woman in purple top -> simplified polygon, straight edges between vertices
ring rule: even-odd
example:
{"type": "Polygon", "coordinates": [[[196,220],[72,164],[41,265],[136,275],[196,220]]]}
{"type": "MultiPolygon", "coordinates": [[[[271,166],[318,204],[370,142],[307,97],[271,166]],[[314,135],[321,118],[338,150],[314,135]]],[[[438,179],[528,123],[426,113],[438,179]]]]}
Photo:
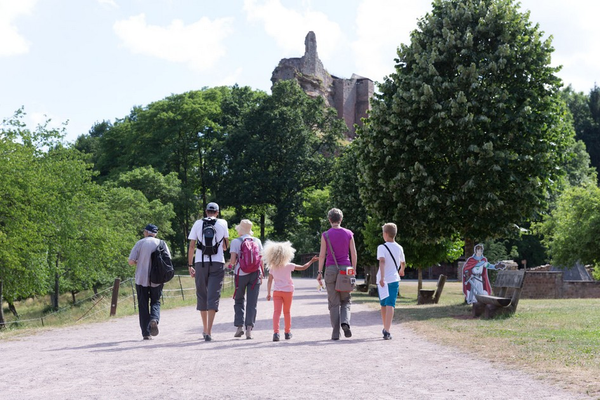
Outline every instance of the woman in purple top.
{"type": "Polygon", "coordinates": [[[330,229],[322,234],[321,239],[317,280],[322,286],[323,270],[324,265],[326,266],[324,275],[328,298],[328,304],[331,323],[333,330],[331,340],[339,340],[341,327],[344,332],[344,336],[348,338],[352,336],[350,328],[350,314],[351,296],[349,292],[339,292],[335,290],[336,282],[339,274],[338,267],[343,270],[352,267],[356,270],[357,256],[355,244],[352,231],[341,227],[341,223],[343,218],[343,214],[341,210],[334,208],[328,211],[328,219],[331,225],[330,229]],[[326,233],[332,246],[334,254],[330,251],[325,235],[326,233]]]}

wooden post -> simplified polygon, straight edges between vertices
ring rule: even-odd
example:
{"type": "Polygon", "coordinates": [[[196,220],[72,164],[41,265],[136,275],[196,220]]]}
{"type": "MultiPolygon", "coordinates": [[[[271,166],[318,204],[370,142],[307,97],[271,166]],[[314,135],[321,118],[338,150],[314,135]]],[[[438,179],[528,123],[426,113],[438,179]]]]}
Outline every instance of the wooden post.
{"type": "Polygon", "coordinates": [[[438,303],[446,281],[446,276],[442,274],[439,277],[436,290],[433,301],[434,301],[434,304],[438,304],[438,303]]]}
{"type": "Polygon", "coordinates": [[[133,309],[134,311],[138,310],[136,308],[136,291],[134,287],[134,280],[132,279],[130,279],[130,283],[132,291],[133,309]]]}
{"type": "Polygon", "coordinates": [[[180,287],[182,298],[184,300],[185,300],[183,287],[182,286],[181,279],[181,275],[178,275],[178,276],[180,287]]]}
{"type": "Polygon", "coordinates": [[[116,314],[118,299],[120,283],[120,279],[116,278],[114,282],[113,288],[110,312],[109,316],[115,316],[116,314]]]}

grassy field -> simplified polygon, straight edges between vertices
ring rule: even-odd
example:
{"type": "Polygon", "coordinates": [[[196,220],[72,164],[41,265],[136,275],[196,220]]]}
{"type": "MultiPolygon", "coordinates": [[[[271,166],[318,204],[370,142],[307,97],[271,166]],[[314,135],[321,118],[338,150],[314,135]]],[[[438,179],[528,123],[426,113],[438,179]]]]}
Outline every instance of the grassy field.
{"type": "MultiPolygon", "coordinates": [[[[516,315],[492,320],[472,319],[470,306],[465,305],[460,282],[447,282],[438,305],[417,305],[417,282],[403,281],[400,286],[401,296],[398,302],[394,323],[403,324],[433,341],[458,348],[465,352],[472,353],[496,362],[504,363],[555,381],[560,386],[600,398],[600,383],[597,378],[600,371],[600,299],[538,300],[520,299],[516,315]]],[[[353,301],[368,303],[379,309],[378,299],[363,293],[358,293],[353,296],[353,301]]],[[[424,288],[435,289],[435,282],[425,282],[424,288]]]]}

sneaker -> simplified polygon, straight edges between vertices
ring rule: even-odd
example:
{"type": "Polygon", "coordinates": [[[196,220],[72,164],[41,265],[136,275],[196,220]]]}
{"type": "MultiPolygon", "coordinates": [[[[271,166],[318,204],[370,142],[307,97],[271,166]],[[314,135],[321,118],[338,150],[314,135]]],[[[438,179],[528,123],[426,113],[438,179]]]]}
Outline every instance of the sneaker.
{"type": "Polygon", "coordinates": [[[286,340],[287,340],[291,339],[293,335],[291,334],[293,333],[289,332],[284,334],[286,340]]]}
{"type": "Polygon", "coordinates": [[[156,320],[151,320],[149,325],[150,333],[151,336],[157,336],[159,332],[158,325],[158,321],[156,320]]]}
{"type": "Polygon", "coordinates": [[[150,336],[145,336],[144,335],[143,340],[151,340],[154,339],[150,336]]]}
{"type": "Polygon", "coordinates": [[[212,339],[211,335],[207,334],[204,334],[204,340],[207,342],[212,341],[212,339]]]}
{"type": "Polygon", "coordinates": [[[202,335],[203,339],[206,339],[207,334],[204,332],[202,332],[202,335]]]}
{"type": "Polygon", "coordinates": [[[239,338],[237,337],[241,337],[244,333],[243,327],[239,326],[241,327],[237,327],[237,330],[235,334],[234,333],[234,337],[239,338]]]}
{"type": "Polygon", "coordinates": [[[337,341],[338,339],[339,341],[339,337],[334,337],[332,336],[331,340],[337,341]]]}
{"type": "Polygon", "coordinates": [[[253,328],[251,327],[253,326],[247,326],[246,329],[246,339],[252,339],[252,333],[251,333],[253,328]]]}
{"type": "Polygon", "coordinates": [[[274,333],[273,336],[273,341],[275,342],[280,341],[280,337],[279,333],[274,333]]]}
{"type": "Polygon", "coordinates": [[[341,328],[342,328],[344,332],[344,336],[347,338],[353,337],[352,336],[352,332],[351,332],[349,324],[345,323],[343,323],[342,325],[341,323],[341,328]]]}
{"type": "Polygon", "coordinates": [[[385,330],[382,331],[383,335],[383,339],[386,340],[391,340],[392,338],[390,332],[389,332],[385,330]]]}

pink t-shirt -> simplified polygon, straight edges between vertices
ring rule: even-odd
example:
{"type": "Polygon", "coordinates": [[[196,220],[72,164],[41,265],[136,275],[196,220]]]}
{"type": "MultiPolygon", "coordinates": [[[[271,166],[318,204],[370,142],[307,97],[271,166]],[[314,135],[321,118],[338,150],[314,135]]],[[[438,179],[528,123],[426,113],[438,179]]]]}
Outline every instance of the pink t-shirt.
{"type": "Polygon", "coordinates": [[[294,292],[294,286],[291,274],[295,269],[295,264],[290,263],[282,267],[268,270],[273,277],[273,291],[294,292]]]}

